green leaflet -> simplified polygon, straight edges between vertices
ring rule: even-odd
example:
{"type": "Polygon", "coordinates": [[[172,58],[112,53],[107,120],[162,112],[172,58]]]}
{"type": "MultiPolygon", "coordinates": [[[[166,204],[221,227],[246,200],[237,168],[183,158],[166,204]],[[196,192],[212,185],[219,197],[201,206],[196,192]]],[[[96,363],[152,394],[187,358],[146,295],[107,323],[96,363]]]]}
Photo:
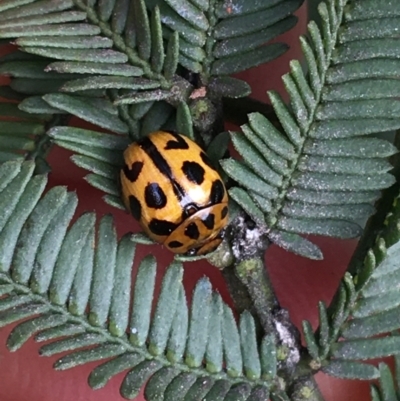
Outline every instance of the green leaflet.
{"type": "Polygon", "coordinates": [[[226,75],[233,74],[270,61],[278,57],[287,51],[288,47],[284,44],[278,43],[265,46],[262,46],[252,51],[238,55],[234,55],[216,60],[213,64],[211,71],[211,75],[226,75]]]}
{"type": "Polygon", "coordinates": [[[205,360],[206,358],[206,367],[208,371],[212,373],[216,373],[221,371],[223,367],[222,362],[223,364],[222,332],[221,323],[222,323],[223,307],[223,303],[221,298],[219,295],[213,294],[212,306],[212,311],[211,316],[209,322],[209,326],[212,331],[212,336],[209,336],[206,353],[205,360]]]}
{"type": "Polygon", "coordinates": [[[185,341],[187,337],[188,328],[189,324],[189,313],[186,300],[185,293],[183,287],[181,287],[179,293],[177,303],[177,307],[174,316],[170,334],[167,347],[167,354],[166,352],[167,359],[173,363],[181,360],[183,356],[185,349],[185,341]]]}
{"type": "Polygon", "coordinates": [[[252,380],[258,379],[261,375],[261,367],[256,338],[256,332],[254,319],[250,313],[246,311],[242,313],[240,319],[240,323],[241,345],[243,357],[243,362],[245,373],[248,378],[252,380]]]}
{"type": "Polygon", "coordinates": [[[69,0],[64,1],[60,2],[49,2],[39,3],[31,1],[18,0],[7,5],[8,1],[2,10],[3,11],[0,17],[0,21],[12,19],[16,17],[21,17],[32,16],[65,10],[73,6],[73,2],[69,0]]]}
{"type": "Polygon", "coordinates": [[[245,14],[242,16],[238,16],[235,18],[227,18],[218,23],[215,29],[216,30],[215,34],[217,39],[221,39],[229,37],[241,36],[245,34],[257,31],[274,24],[293,12],[300,6],[301,2],[294,0],[287,2],[282,2],[273,9],[267,9],[250,14],[245,14]]]}
{"type": "Polygon", "coordinates": [[[167,388],[174,378],[179,375],[179,370],[172,367],[164,367],[157,371],[150,379],[146,387],[145,393],[146,399],[157,401],[155,400],[163,400],[165,396],[164,395],[167,388]]]}
{"type": "Polygon", "coordinates": [[[368,380],[379,378],[379,371],[374,366],[357,362],[345,361],[331,361],[328,366],[322,368],[323,372],[335,377],[351,379],[368,380]]]}
{"type": "Polygon", "coordinates": [[[67,194],[64,201],[50,223],[40,242],[36,256],[36,262],[32,273],[31,282],[31,286],[33,290],[39,293],[43,293],[46,292],[49,286],[51,277],[60,248],[70,222],[77,206],[77,197],[73,194],[67,194]]]}
{"type": "Polygon", "coordinates": [[[149,334],[149,350],[154,355],[158,355],[164,352],[168,339],[168,335],[170,331],[172,322],[169,316],[174,314],[178,303],[180,288],[182,281],[183,272],[181,263],[173,263],[165,274],[155,313],[155,317],[149,334]]]}
{"type": "Polygon", "coordinates": [[[41,240],[51,221],[54,215],[63,207],[66,196],[66,189],[62,187],[58,187],[50,190],[42,200],[40,201],[32,212],[26,224],[21,231],[20,236],[16,245],[16,251],[14,255],[13,262],[14,267],[13,271],[14,279],[19,282],[26,283],[30,275],[33,268],[34,259],[41,240]],[[46,218],[43,217],[47,209],[46,218]]]}
{"type": "Polygon", "coordinates": [[[90,305],[89,321],[96,326],[101,326],[105,324],[107,319],[111,303],[112,290],[114,281],[114,273],[116,264],[117,242],[116,235],[111,216],[108,215],[102,218],[99,225],[97,241],[98,247],[95,256],[95,267],[92,282],[92,286],[89,305],[90,305]]]}
{"type": "Polygon", "coordinates": [[[138,67],[125,64],[103,63],[70,61],[70,62],[64,61],[66,62],[54,62],[48,65],[47,68],[48,71],[55,71],[59,73],[67,73],[84,74],[86,73],[106,75],[129,76],[140,76],[143,74],[143,70],[138,67]]]}
{"type": "Polygon", "coordinates": [[[185,362],[192,367],[197,367],[201,365],[207,346],[207,340],[209,336],[209,327],[210,315],[212,308],[212,295],[211,284],[208,279],[204,278],[199,280],[194,291],[193,296],[191,312],[191,316],[188,333],[188,339],[185,362]]]}
{"type": "Polygon", "coordinates": [[[67,22],[84,21],[86,17],[86,13],[78,11],[66,11],[62,12],[56,12],[48,14],[42,15],[38,15],[26,17],[16,18],[9,19],[1,22],[0,25],[1,28],[10,28],[18,26],[38,25],[47,24],[53,24],[63,22],[67,22]]]}
{"type": "Polygon", "coordinates": [[[70,95],[60,94],[53,94],[49,95],[46,95],[42,98],[52,106],[64,110],[98,126],[109,129],[114,132],[121,134],[128,133],[128,128],[125,123],[120,120],[117,116],[113,116],[109,114],[105,114],[100,110],[77,97],[74,97],[70,95]]]}

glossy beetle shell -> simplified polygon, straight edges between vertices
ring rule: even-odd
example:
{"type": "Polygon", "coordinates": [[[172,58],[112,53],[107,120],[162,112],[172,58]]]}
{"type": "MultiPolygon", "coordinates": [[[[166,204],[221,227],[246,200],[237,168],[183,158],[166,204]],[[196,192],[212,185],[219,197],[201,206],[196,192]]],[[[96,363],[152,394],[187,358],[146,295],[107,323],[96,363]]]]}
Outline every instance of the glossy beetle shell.
{"type": "Polygon", "coordinates": [[[149,237],[163,244],[174,253],[203,254],[210,252],[218,246],[222,239],[220,233],[227,223],[228,219],[228,197],[225,187],[221,178],[210,162],[204,151],[194,142],[185,136],[162,131],[158,131],[139,141],[130,145],[124,152],[125,165],[121,171],[121,180],[123,200],[127,208],[138,221],[149,237]]]}

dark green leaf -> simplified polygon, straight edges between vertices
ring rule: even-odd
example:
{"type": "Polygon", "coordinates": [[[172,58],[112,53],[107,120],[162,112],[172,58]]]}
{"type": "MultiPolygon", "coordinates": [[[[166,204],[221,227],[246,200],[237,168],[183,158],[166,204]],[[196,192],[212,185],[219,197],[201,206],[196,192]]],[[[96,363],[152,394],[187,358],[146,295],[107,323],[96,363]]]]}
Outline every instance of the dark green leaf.
{"type": "Polygon", "coordinates": [[[277,227],[283,230],[296,233],[305,234],[316,234],[323,235],[345,239],[358,237],[361,233],[361,227],[357,224],[342,220],[318,219],[299,219],[295,218],[281,217],[278,222],[277,227]]]}
{"type": "Polygon", "coordinates": [[[49,103],[53,107],[64,110],[83,119],[84,120],[117,133],[124,134],[128,132],[128,128],[125,123],[120,120],[117,116],[113,116],[107,113],[106,114],[101,110],[90,105],[80,98],[69,95],[61,94],[50,94],[43,97],[45,101],[49,103]]]}
{"type": "Polygon", "coordinates": [[[287,45],[280,43],[269,44],[271,45],[262,46],[249,52],[227,57],[214,61],[211,71],[212,75],[216,76],[223,75],[228,75],[240,72],[249,68],[254,67],[272,60],[280,56],[287,50],[287,45]]]}
{"type": "Polygon", "coordinates": [[[164,46],[163,42],[161,21],[159,8],[156,6],[152,12],[151,21],[151,62],[152,70],[158,73],[161,73],[164,63],[164,46]]]}
{"type": "Polygon", "coordinates": [[[165,401],[183,401],[187,392],[190,388],[195,382],[197,378],[197,374],[187,372],[183,372],[176,376],[167,387],[165,391],[164,398],[165,401]]]}
{"type": "Polygon", "coordinates": [[[174,31],[170,37],[168,41],[164,63],[163,73],[165,77],[168,81],[172,80],[175,73],[178,65],[179,55],[179,35],[177,31],[174,31]]]}
{"type": "Polygon", "coordinates": [[[177,303],[177,307],[175,313],[172,323],[171,331],[168,342],[167,349],[167,356],[168,360],[174,363],[182,360],[185,349],[187,338],[189,322],[189,314],[188,310],[187,303],[183,286],[181,286],[177,303]]]}
{"type": "Polygon", "coordinates": [[[160,295],[159,295],[156,309],[153,318],[149,338],[149,350],[154,355],[159,355],[163,353],[167,344],[168,338],[172,323],[171,317],[174,313],[176,309],[183,275],[183,269],[181,263],[172,263],[164,276],[160,295]]]}
{"type": "Polygon", "coordinates": [[[271,241],[281,247],[296,254],[306,257],[310,259],[318,260],[322,260],[323,256],[322,252],[318,246],[314,244],[310,241],[296,234],[286,232],[278,230],[271,230],[268,236],[271,241]]]}
{"type": "Polygon", "coordinates": [[[251,388],[249,384],[247,383],[241,383],[237,384],[234,384],[230,389],[226,395],[224,399],[224,401],[246,401],[248,398],[251,392],[251,388]]]}
{"type": "Polygon", "coordinates": [[[226,369],[229,376],[236,377],[241,375],[242,371],[242,358],[240,342],[240,338],[239,334],[232,311],[228,306],[224,305],[224,314],[222,324],[222,330],[224,350],[225,359],[226,365],[226,369]]]}
{"type": "Polygon", "coordinates": [[[212,335],[209,336],[207,346],[205,359],[206,361],[206,370],[212,373],[217,373],[221,371],[223,367],[223,357],[222,334],[221,323],[223,311],[223,302],[221,297],[217,294],[213,294],[212,307],[210,316],[209,327],[212,328],[212,335]]]}
{"type": "Polygon", "coordinates": [[[0,312],[0,328],[8,325],[35,315],[42,314],[49,312],[49,306],[41,303],[37,303],[31,302],[29,304],[20,306],[13,308],[0,312]]]}
{"type": "Polygon", "coordinates": [[[206,394],[207,394],[215,382],[213,379],[207,376],[203,376],[205,377],[199,377],[196,381],[190,388],[186,394],[184,400],[184,401],[199,400],[205,399],[206,394]]]}
{"type": "Polygon", "coordinates": [[[232,178],[244,187],[249,189],[259,194],[264,196],[269,199],[277,198],[278,194],[278,190],[268,184],[251,171],[250,169],[243,164],[233,159],[225,159],[220,162],[225,172],[232,178]]]}
{"type": "Polygon", "coordinates": [[[206,395],[205,398],[208,399],[215,401],[224,401],[225,397],[229,390],[231,386],[231,382],[221,379],[223,380],[217,380],[206,395]]]}
{"type": "Polygon", "coordinates": [[[153,401],[163,401],[165,397],[165,391],[167,387],[176,376],[180,374],[179,369],[172,367],[163,367],[154,374],[149,380],[146,386],[145,391],[145,395],[146,399],[153,401]]]}
{"type": "Polygon", "coordinates": [[[32,16],[50,13],[69,9],[73,6],[73,2],[70,0],[65,0],[61,2],[37,2],[26,0],[14,0],[8,1],[6,0],[0,9],[0,11],[3,11],[0,20],[7,20],[19,17],[32,16]]]}
{"type": "Polygon", "coordinates": [[[108,344],[100,345],[94,348],[77,351],[69,354],[61,358],[54,363],[54,368],[58,370],[64,370],[68,369],[94,361],[105,359],[119,355],[125,352],[126,348],[121,344],[113,344],[112,343],[108,344]]]}
{"type": "Polygon", "coordinates": [[[93,226],[92,227],[88,234],[84,245],[81,251],[79,264],[77,268],[70,292],[68,303],[68,310],[74,315],[82,315],[86,312],[90,294],[94,263],[94,255],[95,251],[93,245],[95,242],[95,230],[93,226]]]}
{"type": "MultiPolygon", "coordinates": [[[[82,29],[84,26],[68,27],[68,28],[73,30],[73,32],[80,36],[54,36],[54,28],[49,27],[49,28],[41,32],[40,31],[40,36],[28,37],[23,37],[16,40],[16,45],[23,47],[27,46],[38,47],[51,47],[60,49],[64,48],[69,49],[105,49],[113,47],[113,41],[108,38],[100,36],[90,36],[93,31],[86,29],[82,29]]],[[[59,26],[57,28],[56,32],[59,32],[59,26]]],[[[42,29],[45,26],[41,26],[42,29]]]]}
{"type": "Polygon", "coordinates": [[[46,329],[53,327],[56,327],[66,322],[68,316],[59,314],[55,314],[46,314],[39,317],[36,317],[26,321],[16,326],[10,334],[7,340],[7,346],[12,352],[17,350],[30,338],[37,332],[46,329]]]}
{"type": "Polygon", "coordinates": [[[119,241],[116,258],[116,266],[114,276],[112,295],[109,318],[109,329],[111,333],[117,336],[123,336],[126,332],[128,326],[129,316],[129,311],[131,296],[131,279],[132,261],[134,260],[135,250],[135,245],[130,238],[130,234],[127,234],[119,241]]]}
{"type": "Polygon", "coordinates": [[[96,49],[92,50],[82,49],[66,49],[62,48],[40,47],[25,47],[23,51],[41,56],[56,59],[70,61],[88,62],[105,63],[126,63],[128,59],[126,54],[112,50],[106,49],[96,49]]]}
{"type": "Polygon", "coordinates": [[[316,341],[311,324],[307,321],[306,320],[302,322],[303,333],[305,338],[308,351],[313,359],[315,360],[319,360],[319,348],[316,341]]]}
{"type": "Polygon", "coordinates": [[[370,339],[343,341],[333,345],[333,356],[341,359],[352,360],[357,359],[364,360],[398,354],[400,351],[400,337],[387,337],[370,339]]]}
{"type": "Polygon", "coordinates": [[[91,74],[107,75],[124,76],[140,76],[143,74],[143,70],[140,68],[135,66],[131,66],[127,64],[108,63],[73,61],[68,62],[56,62],[52,63],[47,66],[46,71],[56,71],[60,73],[91,74]]]}
{"type": "Polygon", "coordinates": [[[153,293],[154,289],[156,272],[156,263],[154,257],[148,256],[141,261],[137,275],[133,295],[133,301],[132,314],[130,324],[130,340],[134,345],[142,346],[146,342],[150,325],[150,314],[153,297],[153,293]]]}
{"type": "Polygon", "coordinates": [[[55,339],[62,337],[71,336],[78,334],[84,333],[84,328],[80,325],[72,323],[66,323],[59,326],[53,328],[45,329],[39,333],[35,337],[35,341],[39,342],[43,342],[55,339]]]}
{"type": "Polygon", "coordinates": [[[66,338],[52,342],[41,347],[39,351],[40,355],[49,356],[68,351],[74,350],[88,346],[100,344],[106,342],[106,338],[102,334],[98,333],[88,332],[84,332],[86,333],[79,334],[66,338]]]}
{"type": "Polygon", "coordinates": [[[76,194],[72,193],[68,193],[64,201],[57,211],[45,232],[40,242],[36,256],[34,267],[30,281],[30,285],[33,291],[39,293],[43,293],[47,292],[56,261],[58,255],[68,227],[76,209],[78,201],[76,194]]]}
{"type": "Polygon", "coordinates": [[[264,215],[262,211],[254,201],[250,197],[246,191],[238,187],[232,187],[228,192],[232,199],[240,205],[253,220],[259,224],[263,225],[267,224],[265,222],[264,215]]]}
{"type": "Polygon", "coordinates": [[[335,361],[330,361],[328,365],[322,368],[323,372],[335,377],[354,380],[354,379],[363,380],[371,380],[379,378],[379,372],[377,368],[372,365],[357,362],[349,361],[337,361],[333,360],[335,361]]]}
{"type": "MultiPolygon", "coordinates": [[[[227,18],[220,21],[215,28],[215,37],[218,39],[230,38],[244,35],[248,33],[255,32],[263,29],[274,24],[294,12],[301,4],[301,0],[289,0],[291,1],[280,2],[274,7],[259,10],[255,12],[238,16],[234,18],[227,18]]],[[[240,5],[235,5],[235,9],[239,10],[241,9],[240,5]]]]}
{"type": "Polygon", "coordinates": [[[133,9],[135,21],[135,28],[137,39],[138,51],[139,55],[142,59],[147,60],[150,58],[151,50],[151,33],[150,24],[144,0],[138,0],[133,3],[133,9]]]}
{"type": "Polygon", "coordinates": [[[67,82],[62,86],[61,90],[65,92],[74,92],[86,90],[99,89],[129,89],[134,91],[158,88],[161,84],[158,82],[143,78],[129,77],[122,77],[115,76],[113,77],[107,76],[98,76],[79,79],[67,82]]]}
{"type": "Polygon", "coordinates": [[[255,380],[261,377],[261,371],[260,358],[258,352],[256,338],[256,331],[255,324],[254,320],[252,316],[249,311],[244,311],[240,317],[240,332],[241,346],[243,358],[243,364],[246,377],[250,380],[255,380]]]}
{"type": "Polygon", "coordinates": [[[194,140],[193,123],[191,114],[190,109],[187,103],[183,102],[181,102],[178,106],[176,119],[177,131],[193,140],[194,140]]]}
{"type": "Polygon", "coordinates": [[[53,218],[65,204],[67,193],[65,187],[54,187],[48,191],[44,198],[36,205],[29,217],[21,232],[17,242],[12,264],[13,268],[12,275],[14,280],[22,284],[27,284],[30,278],[34,265],[35,258],[37,254],[40,243],[53,218]]]}
{"type": "Polygon", "coordinates": [[[54,304],[64,305],[68,297],[73,281],[75,273],[79,264],[81,252],[86,243],[85,240],[91,231],[95,223],[95,216],[91,213],[87,213],[80,217],[69,230],[64,240],[60,250],[54,270],[49,290],[49,297],[54,304]],[[74,252],[71,252],[72,247],[74,247],[74,252]]]}
{"type": "Polygon", "coordinates": [[[210,281],[205,278],[203,278],[198,281],[194,290],[192,301],[187,344],[185,359],[186,364],[191,367],[199,367],[202,363],[206,350],[209,331],[209,326],[210,316],[212,309],[212,289],[210,281]]]}
{"type": "Polygon", "coordinates": [[[382,396],[382,401],[388,401],[397,399],[397,394],[392,374],[389,366],[384,363],[379,363],[379,373],[380,375],[379,380],[382,396]]]}
{"type": "MultiPolygon", "coordinates": [[[[27,184],[23,193],[16,206],[12,215],[4,226],[0,233],[0,271],[7,272],[10,268],[17,241],[22,228],[24,224],[40,198],[45,188],[47,181],[47,176],[35,176],[27,184]]],[[[9,171],[8,168],[13,164],[7,163],[1,166],[0,171],[0,186],[13,178],[13,175],[19,170],[9,171]],[[3,176],[2,172],[8,172],[8,177],[3,176]]],[[[1,193],[1,197],[6,196],[7,189],[1,193]]],[[[23,182],[19,181],[19,184],[23,186],[23,182]]]]}
{"type": "Polygon", "coordinates": [[[170,5],[173,10],[195,28],[201,31],[207,31],[209,27],[209,24],[207,19],[203,12],[200,10],[188,0],[166,0],[166,3],[170,5]]]}
{"type": "Polygon", "coordinates": [[[132,369],[125,377],[122,383],[120,391],[122,396],[128,399],[134,399],[138,394],[143,385],[155,372],[161,368],[162,364],[155,360],[145,360],[132,369]]]}

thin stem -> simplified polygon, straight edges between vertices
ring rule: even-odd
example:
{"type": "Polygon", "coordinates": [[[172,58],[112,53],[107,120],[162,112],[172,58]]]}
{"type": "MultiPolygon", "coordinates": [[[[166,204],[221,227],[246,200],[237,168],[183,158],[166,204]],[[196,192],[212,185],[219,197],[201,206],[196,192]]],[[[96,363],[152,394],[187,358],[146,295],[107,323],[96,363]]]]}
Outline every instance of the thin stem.
{"type": "Polygon", "coordinates": [[[238,277],[247,289],[252,301],[265,333],[275,332],[275,325],[273,319],[273,311],[280,306],[279,305],[272,287],[271,282],[268,276],[262,258],[254,258],[239,262],[235,266],[235,270],[238,277]]]}
{"type": "Polygon", "coordinates": [[[263,252],[259,255],[256,254],[235,264],[235,271],[237,276],[247,289],[252,300],[255,311],[263,331],[263,335],[273,333],[277,341],[278,367],[281,376],[287,383],[291,383],[298,372],[297,367],[300,361],[300,354],[302,349],[299,332],[290,319],[288,311],[280,307],[265,266],[263,252]]]}

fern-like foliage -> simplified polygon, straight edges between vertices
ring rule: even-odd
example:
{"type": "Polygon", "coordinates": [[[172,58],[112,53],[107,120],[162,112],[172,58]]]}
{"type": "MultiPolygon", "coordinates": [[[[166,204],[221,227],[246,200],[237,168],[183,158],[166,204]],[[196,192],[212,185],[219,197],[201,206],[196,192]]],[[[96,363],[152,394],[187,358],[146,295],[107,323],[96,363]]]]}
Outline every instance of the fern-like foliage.
{"type": "Polygon", "coordinates": [[[46,119],[50,116],[33,116],[20,110],[17,104],[8,102],[0,102],[0,163],[12,160],[22,160],[25,158],[34,158],[40,144],[40,140],[46,131],[46,119]]]}
{"type": "Polygon", "coordinates": [[[76,194],[69,192],[63,187],[53,187],[43,196],[47,180],[46,175],[33,175],[35,163],[12,161],[0,165],[0,327],[22,320],[13,330],[6,343],[10,350],[16,351],[32,336],[39,342],[53,340],[40,348],[40,353],[47,356],[68,352],[55,362],[55,369],[64,370],[93,361],[107,360],[93,369],[88,382],[94,388],[101,388],[117,373],[128,370],[121,386],[121,394],[127,398],[134,398],[146,381],[145,395],[147,400],[199,400],[206,396],[212,399],[223,396],[236,400],[249,397],[266,399],[277,372],[276,348],[274,336],[268,335],[263,338],[260,348],[256,338],[255,321],[249,312],[242,313],[238,327],[232,311],[213,290],[208,279],[200,279],[194,290],[189,312],[182,283],[183,267],[175,261],[167,268],[153,313],[156,262],[154,256],[147,256],[141,262],[132,289],[131,279],[135,248],[131,235],[127,234],[118,241],[111,216],[101,218],[96,231],[96,219],[94,213],[86,213],[71,224],[78,200],[76,194]]]}
{"type": "Polygon", "coordinates": [[[304,0],[284,0],[261,3],[255,0],[243,2],[173,0],[164,1],[144,0],[133,1],[119,0],[95,1],[69,0],[7,2],[0,7],[0,38],[11,38],[27,56],[20,59],[9,59],[0,68],[0,72],[14,76],[12,87],[20,92],[34,96],[20,106],[28,112],[68,112],[108,129],[114,128],[115,132],[128,133],[135,139],[163,126],[182,129],[180,125],[174,126],[174,109],[179,106],[186,108],[194,86],[183,76],[182,67],[193,73],[200,73],[202,84],[207,85],[209,97],[240,97],[250,93],[249,86],[244,82],[224,75],[246,69],[277,57],[287,49],[286,44],[278,43],[264,46],[265,43],[294,26],[296,19],[292,14],[304,0]],[[108,124],[95,116],[104,110],[111,111],[114,116],[108,124]],[[70,95],[54,97],[51,92],[66,92],[70,95]],[[110,101],[119,106],[110,108],[110,101]],[[97,100],[106,97],[108,102],[97,100]]]}
{"type": "Polygon", "coordinates": [[[118,179],[120,170],[123,164],[123,152],[129,143],[129,138],[125,136],[118,136],[79,128],[59,126],[49,130],[48,135],[54,140],[55,144],[72,151],[76,153],[70,158],[75,164],[91,172],[85,178],[91,185],[107,193],[103,198],[107,203],[120,209],[126,210],[122,202],[118,185],[118,179]]]}
{"type": "Polygon", "coordinates": [[[373,205],[381,190],[393,184],[394,178],[387,173],[392,167],[385,159],[397,151],[389,142],[366,135],[400,128],[397,76],[400,71],[400,65],[394,55],[398,50],[394,41],[397,34],[397,18],[399,6],[380,1],[369,0],[363,1],[330,0],[318,6],[322,21],[322,32],[313,21],[309,25],[307,38],[301,38],[301,44],[307,64],[308,74],[306,78],[298,61],[291,62],[291,72],[282,78],[290,97],[290,107],[286,106],[279,95],[273,91],[268,94],[283,130],[283,134],[260,114],[250,114],[248,124],[242,125],[242,133],[232,133],[232,140],[243,161],[231,159],[222,161],[223,170],[238,183],[228,193],[265,231],[272,242],[305,256],[318,259],[322,256],[319,248],[298,234],[315,234],[346,238],[357,237],[360,233],[360,223],[374,211],[373,205]]]}
{"type": "MultiPolygon", "coordinates": [[[[357,273],[353,276],[347,272],[333,304],[327,309],[321,301],[319,305],[320,326],[314,336],[311,326],[308,322],[304,322],[303,327],[309,352],[313,359],[312,365],[316,368],[320,368],[327,373],[339,377],[353,379],[372,379],[381,377],[382,382],[387,383],[387,373],[382,376],[382,370],[386,371],[387,367],[381,366],[379,370],[371,364],[363,362],[370,359],[396,355],[400,352],[400,337],[394,333],[400,328],[398,317],[400,309],[400,256],[400,195],[395,199],[392,209],[387,216],[384,229],[377,238],[374,247],[367,252],[364,262],[359,268],[357,273]]],[[[382,398],[395,400],[397,398],[382,398]]]]}
{"type": "Polygon", "coordinates": [[[36,172],[49,172],[49,167],[45,159],[49,146],[49,137],[45,135],[48,128],[60,122],[60,115],[54,115],[42,113],[31,114],[21,110],[13,100],[20,99],[22,94],[15,91],[8,85],[4,85],[0,87],[0,120],[0,163],[13,160],[34,160],[36,165],[36,172]]]}
{"type": "Polygon", "coordinates": [[[398,373],[400,368],[400,360],[398,355],[394,355],[396,374],[394,378],[392,373],[389,367],[384,363],[379,364],[380,377],[379,380],[379,386],[375,385],[371,385],[371,401],[381,401],[390,400],[397,401],[400,399],[400,395],[399,391],[400,385],[398,373]]]}
{"type": "Polygon", "coordinates": [[[303,0],[278,0],[261,2],[257,0],[221,1],[197,0],[147,0],[147,4],[150,9],[159,5],[161,17],[165,32],[168,36],[174,31],[180,32],[180,46],[181,52],[180,63],[190,70],[208,76],[218,76],[232,74],[266,62],[277,57],[287,50],[287,46],[281,42],[264,46],[267,42],[293,27],[298,19],[291,14],[302,4],[303,0]]]}

